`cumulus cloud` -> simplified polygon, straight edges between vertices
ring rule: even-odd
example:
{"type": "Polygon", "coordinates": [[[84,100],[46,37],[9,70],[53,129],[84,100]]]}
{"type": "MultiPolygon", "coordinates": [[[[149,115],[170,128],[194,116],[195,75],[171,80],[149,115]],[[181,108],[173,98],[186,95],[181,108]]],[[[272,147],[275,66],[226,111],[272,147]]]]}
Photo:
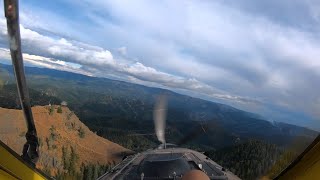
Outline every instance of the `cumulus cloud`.
{"type": "MultiPolygon", "coordinates": [[[[146,1],[114,1],[104,0],[90,1],[86,0],[74,2],[67,0],[56,2],[64,4],[60,8],[72,7],[72,16],[67,13],[61,15],[40,5],[35,7],[26,3],[22,8],[22,25],[23,45],[26,53],[47,58],[44,62],[57,63],[62,67],[66,62],[81,65],[79,69],[95,75],[122,79],[142,84],[190,91],[189,94],[197,93],[204,94],[206,98],[216,100],[231,104],[239,108],[259,113],[267,117],[283,117],[282,112],[298,112],[305,113],[315,119],[319,119],[319,96],[317,91],[320,87],[320,64],[318,59],[320,50],[320,37],[317,33],[319,29],[319,15],[317,10],[320,4],[317,0],[297,1],[285,0],[280,2],[275,0],[254,2],[241,0],[237,1],[228,0],[208,1],[162,1],[157,3],[146,1]],[[23,7],[35,8],[36,14],[23,7]],[[252,105],[260,105],[255,110],[252,105]],[[45,20],[51,19],[52,23],[45,20]],[[34,23],[31,19],[37,19],[34,23]]],[[[5,39],[5,33],[4,22],[0,22],[1,42],[5,39]]],[[[296,115],[295,123],[303,124],[305,120],[296,115]]],[[[282,118],[283,121],[291,121],[282,118]]]]}
{"type": "MultiPolygon", "coordinates": [[[[155,83],[164,87],[182,89],[194,91],[205,94],[209,96],[215,92],[220,92],[218,90],[193,78],[188,78],[176,76],[168,73],[162,72],[151,67],[146,66],[139,62],[127,64],[119,62],[114,58],[111,52],[102,48],[80,42],[67,40],[64,38],[55,39],[38,33],[32,30],[25,28],[21,25],[21,33],[23,44],[23,48],[26,53],[23,54],[24,59],[31,64],[41,66],[48,68],[57,69],[89,75],[96,75],[105,76],[104,71],[109,71],[114,72],[121,78],[128,76],[128,80],[132,80],[134,77],[134,82],[144,82],[150,82],[155,83]],[[89,66],[85,69],[79,69],[83,66],[89,66]],[[42,54],[40,55],[34,55],[29,53],[42,54]]],[[[0,49],[0,54],[2,58],[8,58],[8,50],[3,48],[0,49]]],[[[2,31],[1,37],[6,37],[6,32],[2,31]]],[[[120,51],[126,51],[126,47],[121,47],[120,51]]],[[[244,98],[238,97],[238,100],[244,100],[244,98]]],[[[232,97],[229,95],[225,95],[225,97],[232,97]]],[[[1,29],[5,29],[2,25],[1,29]]],[[[242,101],[246,103],[250,101],[242,101]]]]}
{"type": "MultiPolygon", "coordinates": [[[[87,71],[85,71],[81,69],[81,65],[64,61],[60,60],[53,59],[36,55],[32,55],[25,53],[23,53],[23,58],[27,65],[28,64],[33,65],[35,66],[48,68],[53,69],[72,72],[81,74],[89,76],[93,76],[92,74],[87,71]]],[[[0,48],[0,57],[2,61],[10,61],[11,57],[10,58],[10,53],[9,49],[4,48],[0,48]]]]}

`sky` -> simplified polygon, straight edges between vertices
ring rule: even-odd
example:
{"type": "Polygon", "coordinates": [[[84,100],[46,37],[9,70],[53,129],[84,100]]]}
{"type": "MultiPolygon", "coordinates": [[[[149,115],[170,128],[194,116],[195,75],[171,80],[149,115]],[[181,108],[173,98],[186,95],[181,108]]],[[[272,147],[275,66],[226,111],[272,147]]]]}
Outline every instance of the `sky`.
{"type": "MultiPolygon", "coordinates": [[[[159,87],[200,98],[231,105],[237,108],[259,114],[269,121],[281,121],[308,127],[320,130],[320,59],[320,8],[320,1],[316,0],[220,0],[210,1],[202,0],[160,1],[138,0],[134,1],[128,0],[62,0],[48,1],[22,0],[20,4],[20,25],[25,64],[73,72],[93,76],[111,78],[154,87],[159,87]]],[[[1,11],[0,24],[0,62],[6,63],[9,59],[8,50],[8,41],[6,33],[6,22],[1,11]]]]}

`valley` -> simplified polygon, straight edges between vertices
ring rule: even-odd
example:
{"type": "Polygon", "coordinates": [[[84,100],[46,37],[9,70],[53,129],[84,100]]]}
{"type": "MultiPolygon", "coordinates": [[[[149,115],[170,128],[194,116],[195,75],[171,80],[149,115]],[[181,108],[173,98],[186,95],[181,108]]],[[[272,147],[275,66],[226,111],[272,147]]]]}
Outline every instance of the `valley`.
{"type": "MultiPolygon", "coordinates": [[[[279,122],[270,122],[257,115],[234,108],[230,106],[187,96],[163,89],[155,88],[119,81],[102,78],[90,77],[73,73],[41,68],[26,67],[26,74],[30,89],[31,102],[33,106],[46,106],[50,104],[57,106],[63,101],[67,101],[67,107],[80,119],[82,123],[99,136],[107,139],[133,151],[138,152],[157,147],[159,144],[154,133],[153,120],[153,109],[159,95],[164,94],[168,97],[168,108],[166,137],[168,142],[176,144],[203,152],[208,152],[213,159],[232,170],[241,177],[250,179],[257,175],[261,175],[267,172],[260,169],[271,168],[285,152],[294,152],[295,155],[308,145],[319,133],[307,128],[279,122]],[[247,146],[256,146],[255,158],[245,161],[241,161],[241,153],[245,153],[248,149],[242,147],[247,146]],[[254,172],[243,172],[240,167],[256,165],[262,161],[266,161],[265,165],[254,172]],[[236,166],[216,157],[232,156],[240,155],[236,166]],[[271,148],[270,154],[265,149],[271,148]],[[269,162],[266,157],[272,157],[269,162]]],[[[0,65],[0,71],[2,75],[0,93],[0,106],[6,108],[19,109],[19,105],[12,72],[12,67],[7,65],[0,65]]],[[[289,157],[288,162],[292,161],[289,157]]]]}

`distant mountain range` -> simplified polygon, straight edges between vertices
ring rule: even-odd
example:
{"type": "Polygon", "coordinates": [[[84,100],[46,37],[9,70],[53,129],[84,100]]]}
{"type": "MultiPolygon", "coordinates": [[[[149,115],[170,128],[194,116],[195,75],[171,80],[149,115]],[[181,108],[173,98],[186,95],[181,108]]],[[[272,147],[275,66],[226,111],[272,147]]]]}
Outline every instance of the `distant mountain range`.
{"type": "MultiPolygon", "coordinates": [[[[202,149],[217,149],[247,141],[250,139],[257,139],[283,146],[288,146],[297,138],[304,138],[308,143],[319,133],[306,128],[285,123],[275,122],[270,122],[263,119],[258,115],[240,110],[227,105],[204,100],[176,93],[165,89],[153,88],[125,82],[103,78],[91,77],[73,73],[49,69],[32,67],[26,67],[27,80],[33,94],[32,98],[35,106],[37,102],[41,105],[50,103],[59,103],[56,101],[66,101],[70,109],[75,112],[79,119],[87,125],[91,130],[96,131],[98,135],[105,137],[126,147],[137,151],[156,146],[158,143],[154,135],[142,135],[144,134],[153,134],[153,123],[152,119],[153,107],[159,94],[166,94],[168,98],[167,135],[169,142],[177,143],[191,135],[185,146],[202,149]]],[[[8,90],[4,90],[14,82],[12,66],[7,65],[0,65],[0,75],[3,88],[0,91],[0,102],[4,101],[8,102],[8,90]]],[[[14,108],[19,106],[16,100],[12,100],[16,107],[9,107],[14,108]]]]}

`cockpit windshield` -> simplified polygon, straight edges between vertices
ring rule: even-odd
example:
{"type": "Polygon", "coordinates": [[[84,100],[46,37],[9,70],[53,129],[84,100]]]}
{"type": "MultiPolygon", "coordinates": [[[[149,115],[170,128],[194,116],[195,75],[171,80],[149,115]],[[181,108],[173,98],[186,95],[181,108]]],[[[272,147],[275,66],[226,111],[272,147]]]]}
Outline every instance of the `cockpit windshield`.
{"type": "Polygon", "coordinates": [[[47,1],[23,0],[15,7],[16,0],[6,0],[0,5],[3,10],[0,19],[0,140],[34,167],[48,176],[63,179],[96,179],[100,177],[121,177],[131,174],[135,177],[181,178],[189,170],[199,170],[211,178],[244,179],[275,178],[293,162],[297,163],[297,156],[316,145],[320,127],[320,96],[318,90],[320,86],[320,62],[316,58],[320,57],[319,18],[320,3],[314,1],[273,1],[267,0],[251,2],[226,0],[208,1],[120,1],[104,0],[90,1],[86,0],[76,1],[65,0],[47,1]],[[31,152],[38,152],[39,158],[26,159],[38,155],[31,152]],[[170,154],[162,153],[168,149],[172,150],[170,154]]]}

